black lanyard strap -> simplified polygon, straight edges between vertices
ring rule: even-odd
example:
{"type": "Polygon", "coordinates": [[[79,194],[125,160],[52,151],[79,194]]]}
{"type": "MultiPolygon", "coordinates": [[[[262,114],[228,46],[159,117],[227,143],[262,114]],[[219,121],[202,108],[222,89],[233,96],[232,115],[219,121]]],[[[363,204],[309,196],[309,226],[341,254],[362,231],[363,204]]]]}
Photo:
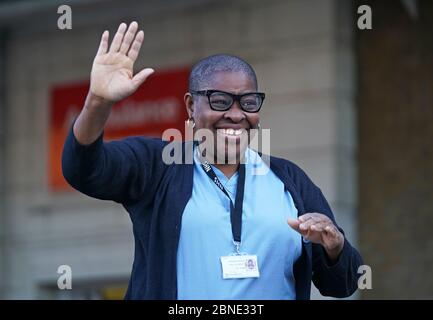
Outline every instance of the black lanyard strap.
{"type": "Polygon", "coordinates": [[[233,203],[229,195],[216,175],[210,164],[206,160],[200,163],[203,169],[208,176],[217,186],[229,199],[230,203],[230,215],[232,232],[233,236],[233,240],[239,252],[239,246],[241,242],[242,216],[243,200],[244,195],[245,179],[245,164],[239,164],[239,175],[236,192],[235,205],[233,203]]]}

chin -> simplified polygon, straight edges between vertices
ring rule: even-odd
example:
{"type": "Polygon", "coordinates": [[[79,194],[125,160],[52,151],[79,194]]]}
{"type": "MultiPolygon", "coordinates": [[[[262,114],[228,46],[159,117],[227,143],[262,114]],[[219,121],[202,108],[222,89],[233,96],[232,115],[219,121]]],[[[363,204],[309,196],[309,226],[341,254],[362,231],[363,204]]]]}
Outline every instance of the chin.
{"type": "Polygon", "coordinates": [[[240,162],[243,156],[248,145],[247,140],[246,142],[239,139],[235,142],[229,143],[227,141],[223,143],[222,147],[217,145],[217,149],[216,152],[217,156],[216,163],[223,164],[235,164],[240,162]]]}

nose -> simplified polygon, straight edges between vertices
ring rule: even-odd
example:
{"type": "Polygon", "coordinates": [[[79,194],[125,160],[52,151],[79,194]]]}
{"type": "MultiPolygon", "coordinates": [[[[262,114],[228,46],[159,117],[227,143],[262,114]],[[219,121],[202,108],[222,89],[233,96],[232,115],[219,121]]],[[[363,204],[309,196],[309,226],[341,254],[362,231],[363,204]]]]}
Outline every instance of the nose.
{"type": "Polygon", "coordinates": [[[246,117],[243,111],[240,106],[239,101],[234,101],[233,104],[230,109],[225,112],[224,117],[224,118],[232,120],[235,123],[241,122],[242,120],[246,118],[246,117]]]}

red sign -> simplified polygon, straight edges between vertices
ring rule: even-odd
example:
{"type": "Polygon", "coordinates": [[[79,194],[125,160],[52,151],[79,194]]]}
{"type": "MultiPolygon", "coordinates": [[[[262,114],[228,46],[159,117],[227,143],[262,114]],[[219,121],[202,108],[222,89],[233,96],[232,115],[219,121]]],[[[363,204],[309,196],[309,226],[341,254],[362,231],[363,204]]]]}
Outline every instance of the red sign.
{"type": "MultiPolygon", "coordinates": [[[[156,71],[132,96],[116,104],[113,108],[104,131],[105,140],[119,139],[128,136],[137,135],[160,137],[165,129],[175,128],[183,132],[187,115],[183,101],[183,97],[188,87],[188,80],[190,67],[160,72],[156,71]]],[[[51,92],[49,143],[49,186],[52,191],[66,190],[69,186],[63,177],[61,169],[61,156],[65,140],[72,123],[80,112],[88,92],[89,82],[54,87],[51,92]]]]}

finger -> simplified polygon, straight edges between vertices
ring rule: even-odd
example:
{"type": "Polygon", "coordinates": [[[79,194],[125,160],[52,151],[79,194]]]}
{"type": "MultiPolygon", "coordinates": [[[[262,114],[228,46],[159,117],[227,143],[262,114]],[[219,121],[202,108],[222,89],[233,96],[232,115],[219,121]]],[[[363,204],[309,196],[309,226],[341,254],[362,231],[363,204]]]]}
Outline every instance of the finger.
{"type": "Polygon", "coordinates": [[[329,225],[325,227],[325,231],[331,235],[331,236],[336,237],[337,235],[337,231],[336,227],[332,225],[329,225]]]}
{"type": "Polygon", "coordinates": [[[319,223],[316,223],[310,226],[310,230],[314,231],[321,232],[325,231],[325,229],[328,225],[327,224],[322,222],[317,222],[319,223]]]}
{"type": "Polygon", "coordinates": [[[297,219],[290,219],[290,217],[287,221],[290,227],[303,236],[305,236],[306,235],[308,231],[301,230],[299,229],[300,221],[297,219]]]}
{"type": "Polygon", "coordinates": [[[111,45],[109,51],[112,52],[118,52],[119,50],[124,36],[127,26],[125,23],[121,23],[114,37],[111,45]]]}
{"type": "Polygon", "coordinates": [[[126,54],[128,51],[134,38],[138,28],[138,23],[134,21],[129,25],[129,27],[123,39],[120,50],[121,53],[126,54]]]}
{"type": "Polygon", "coordinates": [[[301,223],[299,227],[299,228],[301,228],[299,229],[304,231],[309,229],[311,225],[318,223],[312,218],[306,221],[301,223]]]}
{"type": "Polygon", "coordinates": [[[97,52],[97,56],[100,55],[106,54],[107,52],[108,47],[109,31],[105,30],[107,31],[104,31],[101,37],[101,39],[99,47],[97,52]]]}
{"type": "Polygon", "coordinates": [[[143,31],[139,31],[136,36],[132,45],[128,53],[128,57],[134,62],[135,62],[137,58],[143,42],[144,37],[144,33],[143,31]]]}
{"type": "Polygon", "coordinates": [[[329,223],[333,224],[332,220],[326,215],[325,214],[317,213],[312,213],[313,218],[317,221],[320,222],[318,221],[322,222],[329,223]]]}
{"type": "Polygon", "coordinates": [[[289,218],[287,221],[288,225],[292,228],[297,231],[299,231],[299,229],[300,221],[297,219],[293,219],[289,218]]]}
{"type": "Polygon", "coordinates": [[[311,219],[315,220],[316,221],[326,221],[330,219],[326,216],[326,215],[318,213],[308,213],[301,216],[302,218],[303,216],[305,221],[311,219]]]}
{"type": "Polygon", "coordinates": [[[308,213],[305,214],[298,217],[300,218],[298,218],[301,223],[306,221],[312,218],[312,214],[308,213]]]}
{"type": "Polygon", "coordinates": [[[145,68],[134,76],[132,80],[133,83],[136,90],[151,74],[155,73],[154,72],[154,69],[150,68],[145,68]]]}
{"type": "Polygon", "coordinates": [[[291,218],[287,219],[287,224],[294,230],[299,233],[303,236],[305,236],[306,235],[308,231],[301,230],[300,231],[299,226],[301,223],[298,219],[289,219],[291,218]]]}

